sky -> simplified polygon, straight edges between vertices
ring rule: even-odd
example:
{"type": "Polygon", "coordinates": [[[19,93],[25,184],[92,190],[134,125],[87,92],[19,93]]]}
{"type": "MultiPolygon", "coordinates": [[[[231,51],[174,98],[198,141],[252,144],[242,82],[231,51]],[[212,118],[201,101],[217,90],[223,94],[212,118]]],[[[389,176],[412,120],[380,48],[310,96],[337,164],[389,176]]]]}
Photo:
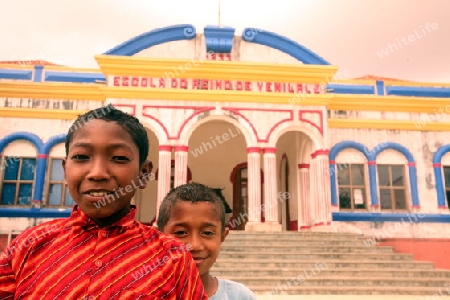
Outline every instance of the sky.
{"type": "Polygon", "coordinates": [[[426,82],[450,82],[450,0],[275,0],[88,0],[0,0],[0,61],[41,59],[66,66],[85,68],[99,68],[94,57],[135,36],[154,29],[179,24],[193,24],[200,34],[207,25],[229,26],[236,28],[236,35],[241,35],[244,28],[254,27],[277,33],[295,41],[319,55],[354,78],[370,74],[376,76],[426,82]]]}

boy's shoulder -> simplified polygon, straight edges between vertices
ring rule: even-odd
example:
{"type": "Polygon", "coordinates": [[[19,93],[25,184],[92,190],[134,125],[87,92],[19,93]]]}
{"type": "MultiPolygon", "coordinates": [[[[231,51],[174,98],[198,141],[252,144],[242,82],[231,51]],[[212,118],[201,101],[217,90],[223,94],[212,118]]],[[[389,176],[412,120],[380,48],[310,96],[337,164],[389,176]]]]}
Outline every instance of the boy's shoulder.
{"type": "Polygon", "coordinates": [[[226,279],[218,279],[219,285],[218,293],[210,298],[212,300],[232,299],[253,300],[257,299],[253,292],[247,287],[244,284],[226,279]]]}

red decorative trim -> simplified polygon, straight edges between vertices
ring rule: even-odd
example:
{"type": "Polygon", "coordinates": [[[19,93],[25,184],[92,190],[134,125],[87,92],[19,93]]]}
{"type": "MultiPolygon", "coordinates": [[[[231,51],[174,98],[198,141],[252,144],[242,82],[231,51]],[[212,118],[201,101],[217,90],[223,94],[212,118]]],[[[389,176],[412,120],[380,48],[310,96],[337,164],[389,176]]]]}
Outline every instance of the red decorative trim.
{"type": "Polygon", "coordinates": [[[434,168],[437,167],[439,168],[443,166],[442,165],[441,163],[434,163],[433,166],[434,168]]]}
{"type": "Polygon", "coordinates": [[[414,162],[408,162],[408,164],[406,164],[410,167],[415,167],[416,165],[416,163],[414,162]]]}
{"type": "Polygon", "coordinates": [[[416,208],[419,209],[422,207],[419,205],[413,205],[412,208],[416,208]]]}
{"type": "Polygon", "coordinates": [[[177,152],[188,152],[188,146],[174,146],[174,151],[177,152]]]}
{"type": "Polygon", "coordinates": [[[160,151],[164,151],[171,152],[172,150],[172,146],[170,145],[159,145],[158,150],[160,151]]]}
{"type": "Polygon", "coordinates": [[[296,231],[298,227],[298,221],[296,220],[291,220],[290,222],[289,220],[288,229],[290,231],[296,231]]]}
{"type": "Polygon", "coordinates": [[[118,108],[123,107],[133,108],[132,109],[132,111],[130,115],[135,116],[136,114],[136,105],[122,104],[113,104],[113,106],[118,108]]]}
{"type": "Polygon", "coordinates": [[[338,207],[338,204],[332,204],[333,207],[338,207]]]}
{"type": "Polygon", "coordinates": [[[267,148],[263,148],[263,153],[276,153],[276,148],[272,147],[265,147],[267,148]]]}
{"type": "Polygon", "coordinates": [[[376,208],[381,206],[378,204],[371,204],[371,207],[375,207],[376,208]]]}
{"type": "Polygon", "coordinates": [[[376,161],[368,161],[368,165],[376,165],[376,161]]]}
{"type": "Polygon", "coordinates": [[[334,160],[330,160],[329,163],[331,165],[335,165],[336,163],[336,161],[334,160]]]}
{"type": "Polygon", "coordinates": [[[438,206],[439,209],[447,209],[447,206],[443,205],[445,206],[438,206]]]}
{"type": "Polygon", "coordinates": [[[298,164],[298,167],[299,169],[304,168],[310,168],[310,164],[298,164]]]}
{"type": "Polygon", "coordinates": [[[170,140],[179,139],[181,133],[188,122],[194,117],[199,114],[203,113],[203,112],[215,109],[215,107],[207,107],[185,106],[170,106],[150,105],[144,105],[142,115],[151,119],[158,123],[162,128],[166,134],[167,138],[170,140]],[[145,113],[146,108],[155,108],[178,109],[185,109],[194,110],[194,113],[184,120],[175,136],[170,136],[169,132],[163,123],[158,119],[152,115],[150,114],[145,113]]]}
{"type": "Polygon", "coordinates": [[[0,159],[3,155],[3,153],[0,153],[0,159]]]}
{"type": "Polygon", "coordinates": [[[320,155],[327,155],[329,154],[329,150],[325,149],[320,149],[318,150],[317,150],[313,153],[311,155],[312,158],[315,158],[320,155]]]}
{"type": "Polygon", "coordinates": [[[48,157],[48,155],[46,154],[38,154],[37,157],[39,159],[47,159],[48,157]]]}
{"type": "Polygon", "coordinates": [[[281,124],[288,121],[293,121],[294,117],[293,112],[293,110],[275,109],[265,109],[247,108],[225,107],[223,107],[222,110],[230,111],[231,112],[237,115],[238,115],[246,121],[252,129],[256,137],[258,142],[268,142],[271,135],[274,130],[281,124]],[[241,113],[238,111],[256,111],[283,112],[288,112],[290,116],[287,118],[281,120],[274,124],[269,130],[265,138],[261,139],[258,134],[255,127],[250,120],[241,113]]]}
{"type": "Polygon", "coordinates": [[[247,149],[247,153],[260,153],[261,149],[262,148],[256,147],[250,147],[248,148],[247,149]]]}
{"type": "Polygon", "coordinates": [[[301,226],[300,229],[310,229],[313,227],[311,226],[301,226]]]}
{"type": "MultiPolygon", "coordinates": [[[[247,162],[242,162],[244,163],[237,164],[233,169],[230,175],[230,181],[233,185],[238,171],[243,168],[247,168],[248,170],[248,166],[247,162]]],[[[261,170],[261,184],[265,183],[264,182],[264,174],[262,168],[261,170]]]]}
{"type": "Polygon", "coordinates": [[[323,137],[323,115],[322,111],[312,110],[300,110],[299,113],[299,120],[302,122],[307,123],[311,125],[317,129],[323,137]],[[318,125],[314,123],[308,118],[303,118],[303,114],[307,114],[305,113],[314,113],[319,115],[319,125],[318,125]]]}

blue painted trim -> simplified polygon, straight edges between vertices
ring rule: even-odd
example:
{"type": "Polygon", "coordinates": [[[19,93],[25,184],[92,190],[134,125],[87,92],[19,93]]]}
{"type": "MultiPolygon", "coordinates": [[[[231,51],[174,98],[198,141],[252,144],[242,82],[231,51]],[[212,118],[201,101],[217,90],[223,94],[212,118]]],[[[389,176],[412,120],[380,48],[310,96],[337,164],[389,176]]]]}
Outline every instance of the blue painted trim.
{"type": "Polygon", "coordinates": [[[204,33],[205,39],[206,49],[208,53],[212,52],[213,53],[230,53],[232,49],[235,30],[234,28],[228,27],[223,28],[216,26],[206,26],[204,29],[204,33]]]}
{"type": "Polygon", "coordinates": [[[71,82],[90,83],[94,83],[98,81],[102,81],[106,82],[106,77],[101,73],[74,73],[64,72],[46,71],[45,73],[45,77],[44,81],[57,82],[71,82]]]}
{"type": "Polygon", "coordinates": [[[369,185],[370,189],[371,205],[374,206],[379,206],[378,192],[377,187],[377,174],[376,165],[371,165],[373,164],[369,165],[368,164],[369,176],[369,185]]]}
{"type": "Polygon", "coordinates": [[[38,65],[34,66],[34,70],[35,69],[33,82],[41,82],[42,80],[42,75],[44,67],[45,66],[36,66],[38,65]]]}
{"type": "Polygon", "coordinates": [[[415,96],[418,97],[428,97],[449,98],[450,96],[450,88],[438,87],[418,87],[398,86],[387,86],[386,89],[386,94],[389,95],[415,96]]]}
{"type": "Polygon", "coordinates": [[[385,95],[385,90],[384,81],[376,81],[377,93],[377,95],[385,95]]]}
{"type": "Polygon", "coordinates": [[[33,75],[33,71],[31,70],[16,70],[4,69],[0,69],[0,79],[6,79],[25,80],[31,80],[33,75]]]}
{"type": "Polygon", "coordinates": [[[66,136],[66,134],[61,134],[59,135],[51,137],[44,145],[43,148],[43,154],[49,155],[51,148],[58,144],[65,142],[66,136]]]}
{"type": "Polygon", "coordinates": [[[65,218],[70,216],[72,209],[62,209],[40,208],[42,209],[34,208],[12,208],[0,207],[0,217],[16,218],[20,217],[29,218],[65,218]]]}
{"type": "MultiPolygon", "coordinates": [[[[397,143],[391,142],[383,142],[376,146],[373,150],[374,156],[378,156],[378,154],[387,149],[393,149],[403,154],[407,159],[408,163],[415,163],[412,153],[405,147],[397,143]]],[[[412,205],[417,207],[421,205],[420,204],[418,196],[417,183],[417,175],[415,166],[408,166],[409,178],[410,189],[411,191],[412,205]]]]}
{"type": "Polygon", "coordinates": [[[131,56],[141,51],[156,45],[168,42],[182,40],[188,40],[193,39],[196,35],[196,30],[194,26],[189,24],[182,24],[162,28],[153,30],[135,37],[105,52],[104,54],[108,55],[131,56]]]}
{"type": "Polygon", "coordinates": [[[333,90],[327,93],[338,94],[375,94],[375,90],[374,86],[358,85],[354,85],[334,84],[328,84],[326,88],[327,90],[329,89],[333,90]]]}
{"type": "Polygon", "coordinates": [[[447,207],[446,200],[446,196],[444,182],[442,174],[442,169],[441,162],[442,158],[446,153],[450,152],[450,144],[447,144],[442,146],[437,150],[433,156],[433,165],[438,164],[439,164],[439,166],[435,166],[433,167],[435,176],[438,205],[439,208],[447,207]]]}
{"type": "Polygon", "coordinates": [[[386,213],[367,213],[333,212],[332,215],[332,221],[355,222],[392,222],[415,223],[450,223],[450,215],[446,214],[434,214],[412,213],[394,213],[390,214],[386,213]]]}
{"type": "Polygon", "coordinates": [[[393,149],[401,153],[406,157],[408,162],[410,163],[414,163],[415,162],[413,156],[409,150],[407,148],[400,144],[393,142],[385,142],[378,144],[372,151],[374,155],[374,161],[380,152],[389,149],[393,149]]]}
{"type": "Polygon", "coordinates": [[[285,53],[290,55],[305,64],[320,65],[329,65],[331,64],[321,57],[298,43],[283,36],[270,32],[255,28],[245,28],[242,34],[242,39],[247,42],[255,43],[277,49],[285,53]]]}
{"type": "MultiPolygon", "coordinates": [[[[330,150],[329,156],[330,166],[330,172],[331,200],[331,205],[338,205],[337,185],[336,172],[336,165],[330,161],[335,161],[338,154],[343,150],[348,148],[352,148],[357,150],[361,152],[366,157],[367,161],[374,161],[375,157],[373,151],[369,151],[367,147],[360,143],[352,141],[343,141],[334,145],[330,150]]],[[[376,187],[376,170],[375,166],[369,165],[369,183],[371,202],[372,205],[378,205],[378,195],[376,187]]]]}
{"type": "Polygon", "coordinates": [[[36,135],[32,133],[24,132],[17,132],[6,136],[2,139],[0,139],[0,153],[2,153],[5,147],[10,143],[16,140],[26,140],[30,142],[36,147],[37,151],[37,153],[42,153],[43,147],[43,143],[41,139],[36,135]]]}

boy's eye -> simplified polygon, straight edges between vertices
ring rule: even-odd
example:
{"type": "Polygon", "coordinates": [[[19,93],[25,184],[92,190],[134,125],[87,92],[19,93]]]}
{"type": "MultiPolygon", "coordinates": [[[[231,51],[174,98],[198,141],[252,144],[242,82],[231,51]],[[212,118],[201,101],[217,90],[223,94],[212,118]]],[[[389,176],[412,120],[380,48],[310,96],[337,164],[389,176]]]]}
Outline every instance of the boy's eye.
{"type": "Polygon", "coordinates": [[[177,231],[176,231],[172,234],[177,237],[182,237],[187,235],[187,231],[183,230],[179,230],[177,231]]]}
{"type": "Polygon", "coordinates": [[[76,154],[78,155],[73,155],[72,158],[72,160],[76,160],[80,161],[81,160],[86,160],[90,158],[86,155],[76,154]]]}
{"type": "Polygon", "coordinates": [[[207,236],[212,236],[216,233],[212,231],[205,231],[201,233],[204,235],[207,236]]]}
{"type": "Polygon", "coordinates": [[[124,156],[114,156],[113,159],[114,161],[125,162],[130,161],[130,159],[128,157],[124,156]]]}

